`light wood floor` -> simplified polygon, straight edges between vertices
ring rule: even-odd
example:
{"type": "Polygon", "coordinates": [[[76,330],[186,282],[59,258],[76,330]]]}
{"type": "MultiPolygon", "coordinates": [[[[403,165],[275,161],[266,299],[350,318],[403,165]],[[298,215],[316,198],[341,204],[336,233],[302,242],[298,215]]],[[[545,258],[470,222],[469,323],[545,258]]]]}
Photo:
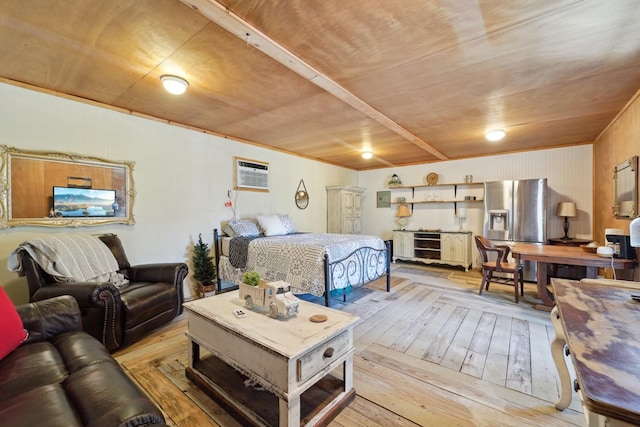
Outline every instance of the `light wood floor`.
{"type": "MultiPolygon", "coordinates": [[[[477,293],[480,281],[480,273],[423,267],[406,264],[393,264],[392,293],[382,291],[382,283],[378,282],[361,291],[345,304],[338,303],[333,306],[358,315],[361,319],[354,330],[356,353],[354,360],[354,384],[357,394],[356,399],[334,419],[330,426],[565,426],[585,425],[577,395],[566,411],[557,411],[552,403],[558,398],[558,378],[549,350],[554,333],[547,313],[532,309],[537,302],[534,284],[525,284],[525,298],[515,305],[512,287],[494,284],[480,297],[477,293]]],[[[237,426],[241,425],[185,378],[184,370],[187,360],[186,319],[184,315],[141,341],[115,354],[116,359],[164,412],[170,426],[237,426]]]]}

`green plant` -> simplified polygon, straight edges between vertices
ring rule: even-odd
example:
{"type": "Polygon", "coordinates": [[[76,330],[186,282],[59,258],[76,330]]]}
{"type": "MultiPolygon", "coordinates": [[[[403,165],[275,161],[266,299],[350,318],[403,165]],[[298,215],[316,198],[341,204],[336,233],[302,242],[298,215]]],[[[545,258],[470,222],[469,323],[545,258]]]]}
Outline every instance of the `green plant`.
{"type": "Polygon", "coordinates": [[[245,272],[243,275],[243,283],[244,283],[251,286],[258,286],[260,279],[260,275],[256,272],[254,271],[250,271],[252,272],[245,272]]]}
{"type": "Polygon", "coordinates": [[[200,233],[198,242],[194,246],[193,258],[192,259],[194,270],[194,279],[198,282],[205,286],[211,285],[214,281],[216,277],[216,268],[213,262],[213,258],[209,254],[209,246],[203,242],[200,233]]]}

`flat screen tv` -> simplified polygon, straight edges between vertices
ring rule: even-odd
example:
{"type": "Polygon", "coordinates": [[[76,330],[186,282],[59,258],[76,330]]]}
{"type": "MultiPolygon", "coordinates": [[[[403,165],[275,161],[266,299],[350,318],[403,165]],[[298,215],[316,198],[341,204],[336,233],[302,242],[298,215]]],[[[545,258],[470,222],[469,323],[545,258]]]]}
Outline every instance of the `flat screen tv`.
{"type": "Polygon", "coordinates": [[[53,186],[53,208],[56,216],[69,217],[112,217],[117,215],[118,208],[115,190],[105,189],[92,189],[69,187],[63,187],[53,186]]]}

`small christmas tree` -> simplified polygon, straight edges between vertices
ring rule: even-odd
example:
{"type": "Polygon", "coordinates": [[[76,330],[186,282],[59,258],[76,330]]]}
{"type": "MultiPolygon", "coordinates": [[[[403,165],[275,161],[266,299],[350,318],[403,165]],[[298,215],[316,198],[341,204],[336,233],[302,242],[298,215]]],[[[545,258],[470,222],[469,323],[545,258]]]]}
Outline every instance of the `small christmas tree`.
{"type": "Polygon", "coordinates": [[[198,243],[194,245],[194,251],[192,260],[194,269],[194,279],[198,282],[200,286],[211,286],[216,278],[216,268],[213,263],[213,259],[209,254],[209,246],[203,242],[200,233],[198,243]]]}

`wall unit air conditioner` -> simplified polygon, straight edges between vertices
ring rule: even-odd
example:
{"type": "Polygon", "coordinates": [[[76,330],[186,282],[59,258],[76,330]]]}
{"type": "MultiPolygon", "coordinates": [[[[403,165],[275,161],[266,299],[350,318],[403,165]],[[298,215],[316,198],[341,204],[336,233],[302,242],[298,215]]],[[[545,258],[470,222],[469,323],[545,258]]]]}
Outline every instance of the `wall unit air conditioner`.
{"type": "Polygon", "coordinates": [[[238,190],[261,191],[269,192],[269,187],[268,181],[269,175],[269,164],[264,162],[257,161],[238,157],[234,157],[235,169],[235,189],[238,190]]]}

